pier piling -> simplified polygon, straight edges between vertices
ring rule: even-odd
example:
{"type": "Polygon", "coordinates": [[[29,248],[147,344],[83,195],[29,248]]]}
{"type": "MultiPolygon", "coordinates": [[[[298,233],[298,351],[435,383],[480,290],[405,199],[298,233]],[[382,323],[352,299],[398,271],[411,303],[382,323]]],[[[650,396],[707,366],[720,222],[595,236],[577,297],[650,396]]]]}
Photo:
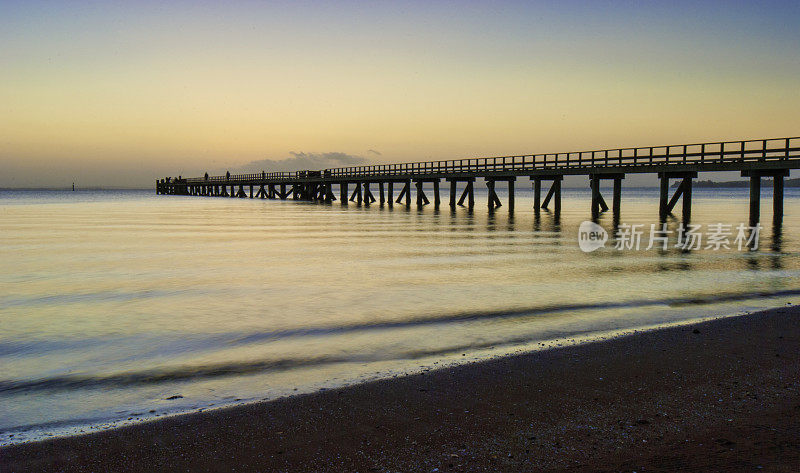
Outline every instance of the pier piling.
{"type": "Polygon", "coordinates": [[[755,226],[760,220],[760,200],[761,176],[754,172],[750,177],[750,197],[749,220],[750,226],[755,226]]]}
{"type": "Polygon", "coordinates": [[[773,221],[774,225],[779,226],[782,224],[783,212],[784,188],[784,175],[775,175],[773,179],[773,221]]]}

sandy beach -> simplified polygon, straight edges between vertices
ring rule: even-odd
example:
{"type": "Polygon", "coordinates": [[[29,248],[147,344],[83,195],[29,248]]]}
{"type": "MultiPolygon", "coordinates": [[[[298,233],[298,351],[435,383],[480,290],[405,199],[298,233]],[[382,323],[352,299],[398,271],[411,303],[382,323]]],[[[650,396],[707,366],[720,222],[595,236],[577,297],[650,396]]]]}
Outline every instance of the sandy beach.
{"type": "Polygon", "coordinates": [[[9,447],[0,451],[2,472],[45,471],[561,471],[800,471],[800,309],[789,306],[764,312],[630,335],[620,338],[516,356],[229,409],[185,415],[105,432],[9,447]]]}

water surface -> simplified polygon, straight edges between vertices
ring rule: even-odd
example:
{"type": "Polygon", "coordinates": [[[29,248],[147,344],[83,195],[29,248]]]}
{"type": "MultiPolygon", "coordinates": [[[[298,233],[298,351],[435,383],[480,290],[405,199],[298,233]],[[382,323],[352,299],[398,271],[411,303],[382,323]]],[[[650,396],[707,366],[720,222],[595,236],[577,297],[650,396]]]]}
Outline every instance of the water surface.
{"type": "MultiPolygon", "coordinates": [[[[151,191],[0,191],[0,444],[96,429],[168,414],[270,398],[423,369],[637,329],[798,302],[800,287],[800,191],[787,188],[783,228],[772,228],[768,188],[763,198],[761,244],[756,251],[724,249],[613,250],[613,235],[606,248],[584,254],[577,245],[578,225],[589,217],[589,190],[565,190],[561,221],[546,212],[535,218],[529,191],[519,190],[513,218],[504,206],[492,214],[485,209],[486,193],[478,192],[476,210],[366,206],[222,198],[157,196],[151,191]]],[[[694,190],[693,224],[738,224],[747,222],[748,189],[694,190]]],[[[657,189],[624,189],[621,223],[657,225],[657,189]]],[[[598,222],[613,234],[614,221],[607,213],[598,222]]],[[[679,221],[671,217],[667,226],[676,231],[679,221]]]]}

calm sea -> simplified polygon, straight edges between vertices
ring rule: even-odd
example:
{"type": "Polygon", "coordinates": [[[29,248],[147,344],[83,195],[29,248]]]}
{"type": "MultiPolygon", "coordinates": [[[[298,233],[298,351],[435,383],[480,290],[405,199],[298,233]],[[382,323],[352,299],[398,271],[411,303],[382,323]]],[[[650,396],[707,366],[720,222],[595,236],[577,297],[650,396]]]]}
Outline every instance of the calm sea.
{"type": "MultiPolygon", "coordinates": [[[[241,199],[155,196],[153,191],[0,191],[0,444],[100,429],[172,414],[267,399],[511,353],[716,316],[800,302],[800,191],[787,188],[786,217],[782,229],[772,228],[769,194],[765,188],[759,249],[738,251],[735,226],[747,221],[748,190],[695,190],[693,219],[707,238],[708,224],[731,224],[730,248],[691,250],[675,249],[676,235],[670,235],[670,249],[647,249],[650,223],[657,223],[657,190],[624,188],[621,224],[644,224],[641,249],[615,249],[611,214],[598,222],[613,234],[604,248],[585,254],[578,247],[578,226],[589,217],[589,190],[566,190],[559,224],[546,211],[536,220],[529,192],[518,191],[516,211],[512,219],[504,206],[492,214],[485,209],[486,194],[477,195],[476,211],[424,208],[364,206],[241,199]]],[[[679,221],[670,218],[669,228],[676,231],[679,221]]]]}

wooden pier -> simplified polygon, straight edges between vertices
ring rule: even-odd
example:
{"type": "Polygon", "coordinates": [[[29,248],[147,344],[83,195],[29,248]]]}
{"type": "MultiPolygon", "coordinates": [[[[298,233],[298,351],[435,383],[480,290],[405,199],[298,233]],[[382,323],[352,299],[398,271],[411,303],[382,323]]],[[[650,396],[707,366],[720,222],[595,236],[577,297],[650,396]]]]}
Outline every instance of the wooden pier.
{"type": "Polygon", "coordinates": [[[559,218],[561,210],[561,183],[565,175],[586,175],[591,191],[591,214],[594,219],[610,209],[600,190],[601,180],[613,180],[612,212],[618,218],[620,213],[622,182],[627,174],[655,173],[660,180],[659,216],[663,219],[672,213],[678,202],[682,200],[682,220],[689,221],[691,216],[692,182],[700,172],[721,171],[737,171],[750,180],[750,225],[760,222],[761,177],[772,177],[774,223],[781,224],[783,214],[783,182],[791,170],[800,168],[800,137],[609,149],[590,151],[495,157],[335,168],[316,171],[276,172],[191,178],[167,178],[155,181],[157,194],[273,199],[289,199],[328,202],[338,200],[333,188],[338,187],[338,199],[344,206],[353,201],[360,205],[411,205],[413,192],[417,206],[433,205],[436,209],[441,206],[440,185],[442,179],[449,184],[449,206],[475,207],[474,187],[476,180],[483,179],[488,191],[488,209],[493,210],[503,205],[495,190],[497,182],[506,182],[508,187],[508,209],[513,212],[515,204],[515,184],[518,178],[528,178],[532,183],[535,213],[552,208],[554,218],[559,218]],[[670,197],[670,182],[680,179],[680,184],[670,197]],[[550,186],[545,198],[541,199],[543,183],[550,186]],[[378,199],[372,193],[377,185],[378,199]],[[433,202],[425,192],[432,192],[433,202]],[[397,188],[399,192],[395,200],[394,192],[397,188]]]}

